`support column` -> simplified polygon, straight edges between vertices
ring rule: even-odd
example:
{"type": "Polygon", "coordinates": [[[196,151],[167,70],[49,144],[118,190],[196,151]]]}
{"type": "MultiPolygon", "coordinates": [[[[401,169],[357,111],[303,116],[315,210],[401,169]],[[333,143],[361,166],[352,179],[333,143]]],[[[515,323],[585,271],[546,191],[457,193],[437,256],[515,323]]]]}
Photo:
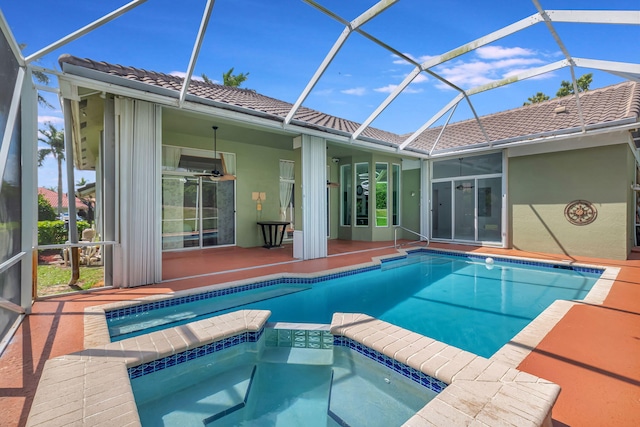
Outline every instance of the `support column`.
{"type": "Polygon", "coordinates": [[[326,168],[326,141],[322,138],[303,134],[300,139],[302,159],[302,206],[303,228],[303,260],[327,257],[327,233],[326,168]]]}
{"type": "MultiPolygon", "coordinates": [[[[115,137],[115,105],[113,95],[106,94],[104,105],[104,128],[102,142],[102,149],[100,158],[102,165],[102,180],[103,198],[102,213],[104,232],[104,241],[117,241],[116,230],[116,214],[117,210],[116,199],[116,164],[115,160],[116,156],[115,137]]],[[[104,276],[105,286],[113,286],[114,268],[114,248],[110,245],[104,245],[103,250],[104,276]]]]}

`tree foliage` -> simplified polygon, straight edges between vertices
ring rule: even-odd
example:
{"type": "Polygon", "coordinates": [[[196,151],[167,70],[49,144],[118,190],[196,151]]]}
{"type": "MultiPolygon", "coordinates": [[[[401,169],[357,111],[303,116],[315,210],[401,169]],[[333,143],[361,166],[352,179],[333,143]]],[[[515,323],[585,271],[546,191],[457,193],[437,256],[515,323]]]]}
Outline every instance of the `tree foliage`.
{"type": "MultiPolygon", "coordinates": [[[[49,85],[50,80],[49,76],[45,73],[41,71],[37,70],[32,71],[33,78],[39,83],[45,85],[49,85]]],[[[38,92],[38,103],[44,107],[52,109],[55,108],[38,92]]],[[[19,46],[20,50],[24,50],[27,45],[22,42],[19,46]]]]}
{"type": "MultiPolygon", "coordinates": [[[[587,73],[576,79],[576,85],[578,89],[578,92],[585,92],[589,90],[590,85],[592,82],[593,73],[587,73]]],[[[562,97],[574,94],[574,90],[573,83],[568,81],[562,80],[560,87],[556,94],[556,97],[562,97]]],[[[523,103],[523,106],[525,106],[545,101],[550,99],[550,97],[542,92],[538,92],[533,96],[528,98],[528,101],[523,103]]]]}
{"type": "Polygon", "coordinates": [[[38,150],[38,166],[42,166],[46,157],[51,155],[57,160],[58,174],[58,186],[57,190],[58,196],[58,204],[57,211],[59,216],[62,212],[62,194],[63,189],[62,182],[62,163],[65,159],[64,144],[64,133],[62,130],[58,130],[52,123],[48,122],[45,125],[46,129],[39,129],[39,131],[42,136],[37,139],[41,142],[48,146],[38,150]]]}
{"type": "Polygon", "coordinates": [[[209,79],[207,75],[203,73],[202,72],[201,76],[204,82],[208,84],[210,84],[215,83],[210,79],[209,79]]]}
{"type": "Polygon", "coordinates": [[[223,73],[223,85],[233,87],[239,87],[243,82],[247,80],[249,73],[245,73],[233,74],[234,68],[232,67],[225,73],[223,73]]]}
{"type": "Polygon", "coordinates": [[[56,214],[53,208],[49,202],[42,194],[38,194],[38,221],[51,221],[56,220],[56,214]]]}
{"type": "Polygon", "coordinates": [[[550,97],[542,92],[538,92],[533,96],[528,98],[528,101],[523,103],[524,106],[545,101],[550,99],[550,97]]]}
{"type": "MultiPolygon", "coordinates": [[[[587,73],[576,79],[576,85],[578,89],[578,92],[585,92],[589,90],[589,87],[592,82],[593,73],[587,73]]],[[[574,94],[574,87],[572,82],[563,80],[559,89],[556,94],[557,97],[562,97],[574,94]]]]}
{"type": "MultiPolygon", "coordinates": [[[[233,67],[226,72],[222,74],[223,80],[223,85],[230,87],[240,87],[242,83],[246,81],[248,78],[249,73],[243,73],[233,74],[234,69],[233,67]]],[[[209,78],[206,74],[202,73],[201,76],[204,82],[208,84],[212,84],[215,82],[209,78]]]]}

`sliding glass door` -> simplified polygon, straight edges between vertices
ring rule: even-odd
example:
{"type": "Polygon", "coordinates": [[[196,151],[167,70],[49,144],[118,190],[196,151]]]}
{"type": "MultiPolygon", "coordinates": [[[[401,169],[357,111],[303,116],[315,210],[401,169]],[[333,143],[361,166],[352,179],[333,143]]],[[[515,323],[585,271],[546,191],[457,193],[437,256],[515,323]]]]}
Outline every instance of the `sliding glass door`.
{"type": "Polygon", "coordinates": [[[454,180],[454,190],[454,240],[476,240],[475,235],[475,190],[475,180],[454,180]]]}
{"type": "Polygon", "coordinates": [[[487,155],[452,159],[434,162],[431,192],[431,235],[432,239],[453,240],[467,242],[502,242],[502,182],[501,153],[487,155]]]}
{"type": "Polygon", "coordinates": [[[234,181],[212,181],[207,177],[201,177],[171,174],[165,174],[162,180],[162,250],[177,250],[187,248],[200,248],[224,245],[231,245],[235,243],[235,188],[234,181]]]}

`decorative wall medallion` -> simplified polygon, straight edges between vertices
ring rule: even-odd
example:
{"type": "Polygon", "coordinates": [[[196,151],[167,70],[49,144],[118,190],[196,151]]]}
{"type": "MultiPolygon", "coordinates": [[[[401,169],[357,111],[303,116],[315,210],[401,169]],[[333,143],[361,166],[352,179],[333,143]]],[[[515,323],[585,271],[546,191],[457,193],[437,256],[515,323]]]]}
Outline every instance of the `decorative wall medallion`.
{"type": "Polygon", "coordinates": [[[597,211],[594,205],[590,202],[583,200],[575,200],[566,205],[564,213],[567,220],[574,225],[586,225],[592,223],[597,218],[597,211]]]}

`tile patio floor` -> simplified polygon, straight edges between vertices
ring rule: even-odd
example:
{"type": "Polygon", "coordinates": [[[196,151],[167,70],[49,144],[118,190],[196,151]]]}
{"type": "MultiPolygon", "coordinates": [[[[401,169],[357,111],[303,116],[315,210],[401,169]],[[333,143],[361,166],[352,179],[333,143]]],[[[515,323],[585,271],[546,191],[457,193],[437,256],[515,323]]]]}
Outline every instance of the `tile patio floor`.
{"type": "MultiPolygon", "coordinates": [[[[262,249],[224,248],[165,255],[163,273],[164,283],[129,289],[109,289],[53,297],[35,302],[31,315],[26,318],[0,358],[0,426],[24,426],[45,361],[50,358],[81,350],[83,345],[83,316],[85,307],[140,297],[281,272],[311,272],[369,262],[371,257],[394,253],[391,242],[360,242],[330,241],[328,258],[308,261],[293,261],[291,247],[270,250],[262,249]]],[[[520,365],[519,369],[558,383],[563,390],[553,410],[554,426],[640,426],[640,253],[634,252],[627,261],[581,258],[572,259],[578,262],[620,267],[620,273],[603,305],[595,306],[580,304],[574,306],[520,365]]],[[[433,247],[552,260],[567,260],[568,256],[485,248],[432,244],[433,247]]]]}

